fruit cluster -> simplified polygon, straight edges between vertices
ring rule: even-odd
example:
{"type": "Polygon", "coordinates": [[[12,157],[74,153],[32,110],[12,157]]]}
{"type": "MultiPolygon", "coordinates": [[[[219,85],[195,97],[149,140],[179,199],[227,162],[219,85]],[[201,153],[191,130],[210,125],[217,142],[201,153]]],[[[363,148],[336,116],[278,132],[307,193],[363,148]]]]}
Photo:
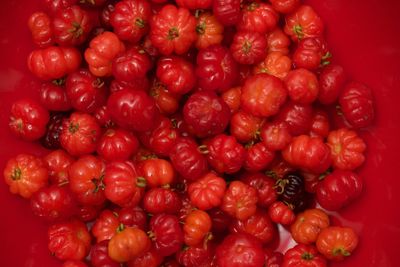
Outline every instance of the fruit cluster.
{"type": "Polygon", "coordinates": [[[230,267],[327,266],[329,260],[340,261],[349,256],[357,246],[358,238],[354,229],[330,224],[329,211],[338,211],[353,202],[362,192],[363,180],[355,171],[365,162],[366,145],[357,130],[370,126],[375,118],[372,91],[366,85],[351,80],[340,65],[334,64],[324,37],[324,23],[313,8],[296,0],[244,1],[240,0],[43,0],[44,11],[31,14],[28,24],[35,47],[27,59],[28,68],[42,83],[39,102],[24,98],[12,104],[9,128],[20,139],[39,143],[50,151],[41,157],[22,153],[9,160],[3,173],[11,192],[29,200],[34,214],[51,223],[48,232],[48,246],[51,254],[63,261],[63,267],[178,266],[192,267],[209,266],[230,267]],[[287,229],[298,244],[283,254],[276,249],[279,238],[278,224],[287,229]]]}

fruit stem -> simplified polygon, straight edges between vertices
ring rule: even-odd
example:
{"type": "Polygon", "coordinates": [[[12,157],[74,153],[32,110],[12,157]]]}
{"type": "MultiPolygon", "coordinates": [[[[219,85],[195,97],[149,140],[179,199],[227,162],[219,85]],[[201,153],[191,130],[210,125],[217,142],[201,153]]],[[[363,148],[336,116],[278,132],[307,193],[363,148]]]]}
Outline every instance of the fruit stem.
{"type": "Polygon", "coordinates": [[[14,168],[11,176],[12,180],[14,180],[15,181],[20,179],[22,174],[22,172],[20,168],[19,167],[15,167],[17,168],[14,168]]]}

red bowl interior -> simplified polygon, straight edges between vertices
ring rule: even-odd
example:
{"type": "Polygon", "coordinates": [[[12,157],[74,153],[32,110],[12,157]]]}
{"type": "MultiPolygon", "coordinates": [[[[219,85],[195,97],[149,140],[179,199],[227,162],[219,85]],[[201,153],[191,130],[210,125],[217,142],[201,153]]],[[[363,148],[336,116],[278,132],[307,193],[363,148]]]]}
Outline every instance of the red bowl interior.
{"type": "MultiPolygon", "coordinates": [[[[355,0],[310,0],[306,2],[313,6],[324,20],[327,26],[326,36],[335,61],[343,65],[349,76],[355,80],[361,81],[373,88],[376,100],[377,114],[375,125],[362,133],[368,144],[368,160],[359,172],[365,180],[366,187],[361,199],[338,214],[333,214],[334,222],[356,228],[360,236],[360,244],[353,256],[341,263],[332,264],[332,266],[378,266],[383,267],[400,266],[397,241],[400,237],[400,214],[398,210],[400,194],[395,193],[400,184],[395,174],[397,161],[396,156],[400,148],[398,138],[400,131],[398,116],[400,109],[400,75],[399,71],[400,53],[400,41],[398,15],[400,8],[400,1],[390,0],[385,1],[371,0],[367,1],[355,0]]],[[[0,10],[0,156],[0,170],[4,169],[5,162],[11,157],[23,152],[27,152],[40,155],[45,151],[36,144],[23,142],[14,138],[8,130],[8,121],[10,106],[14,100],[27,96],[36,97],[38,92],[38,83],[29,73],[26,66],[26,58],[33,46],[26,24],[28,17],[32,12],[40,10],[40,1],[7,0],[2,2],[0,10]]],[[[0,198],[2,218],[0,222],[1,242],[0,257],[1,267],[15,266],[44,267],[61,266],[60,262],[54,259],[47,250],[46,225],[32,215],[28,201],[10,194],[4,181],[0,178],[0,198]]]]}

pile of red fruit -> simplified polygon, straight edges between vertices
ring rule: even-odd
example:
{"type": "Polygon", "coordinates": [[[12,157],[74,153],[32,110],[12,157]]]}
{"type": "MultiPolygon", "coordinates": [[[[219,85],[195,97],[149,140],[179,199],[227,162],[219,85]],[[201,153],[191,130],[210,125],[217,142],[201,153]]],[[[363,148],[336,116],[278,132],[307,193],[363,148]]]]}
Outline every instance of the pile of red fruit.
{"type": "Polygon", "coordinates": [[[23,153],[9,160],[4,171],[4,177],[12,192],[30,200],[33,213],[51,223],[47,233],[50,253],[64,262],[64,267],[173,266],[198,267],[327,266],[328,260],[339,261],[352,254],[359,240],[353,228],[331,225],[327,211],[338,211],[356,199],[362,191],[363,181],[355,171],[364,163],[366,146],[356,131],[373,123],[374,113],[372,92],[366,85],[349,80],[341,66],[331,63],[332,56],[324,39],[324,23],[313,9],[297,0],[244,1],[240,0],[83,0],[44,0],[44,11],[32,14],[28,23],[36,49],[28,56],[28,69],[41,81],[40,102],[23,98],[12,105],[9,128],[18,138],[39,143],[50,150],[43,158],[23,153]],[[276,250],[279,239],[278,224],[287,229],[298,244],[283,254],[276,250]]]}

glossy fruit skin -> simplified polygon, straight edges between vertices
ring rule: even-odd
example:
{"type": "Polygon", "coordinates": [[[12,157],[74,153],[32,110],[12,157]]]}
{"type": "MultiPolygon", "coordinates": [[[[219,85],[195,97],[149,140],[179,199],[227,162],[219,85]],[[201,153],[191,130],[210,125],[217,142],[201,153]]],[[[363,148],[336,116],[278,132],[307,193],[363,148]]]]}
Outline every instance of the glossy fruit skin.
{"type": "Polygon", "coordinates": [[[289,46],[291,45],[291,41],[289,37],[283,32],[283,30],[278,27],[266,35],[268,36],[266,36],[267,41],[268,53],[275,52],[279,52],[283,55],[288,55],[289,53],[289,46]]]}
{"type": "Polygon", "coordinates": [[[312,267],[326,267],[327,263],[326,259],[321,255],[320,255],[315,247],[311,245],[298,244],[292,248],[287,251],[284,256],[282,267],[293,267],[297,266],[312,267]]]}
{"type": "Polygon", "coordinates": [[[171,149],[169,156],[171,162],[177,172],[185,178],[192,181],[198,179],[208,171],[208,167],[207,160],[204,155],[199,152],[197,143],[193,139],[185,137],[181,137],[176,140],[175,145],[171,149]]]}
{"type": "Polygon", "coordinates": [[[311,105],[307,105],[297,104],[291,101],[283,106],[279,113],[277,117],[278,122],[285,122],[288,124],[290,135],[295,136],[309,133],[311,128],[313,112],[311,105]]]}
{"type": "Polygon", "coordinates": [[[107,95],[107,89],[104,82],[100,79],[93,75],[89,70],[85,69],[79,69],[81,70],[69,74],[66,80],[66,93],[70,102],[72,106],[75,110],[84,112],[89,113],[93,112],[100,107],[105,104],[107,95]]]}
{"type": "Polygon", "coordinates": [[[213,1],[211,0],[194,0],[196,1],[190,0],[177,0],[176,2],[178,6],[183,7],[194,10],[197,9],[209,9],[211,6],[213,1]]]}
{"type": "Polygon", "coordinates": [[[61,47],[51,46],[46,48],[33,50],[28,57],[27,62],[28,68],[34,75],[43,80],[52,80],[56,79],[61,78],[67,74],[72,72],[78,69],[81,63],[81,54],[76,48],[72,47],[61,47]]]}
{"type": "Polygon", "coordinates": [[[213,250],[207,243],[207,247],[201,246],[190,246],[179,251],[177,253],[175,257],[178,262],[181,266],[188,267],[199,267],[213,266],[213,250]]]}
{"type": "Polygon", "coordinates": [[[310,136],[318,136],[322,138],[327,138],[330,133],[331,127],[329,118],[328,114],[324,110],[316,108],[314,111],[313,117],[312,119],[310,132],[310,136]]]}
{"type": "Polygon", "coordinates": [[[67,221],[62,222],[51,225],[48,230],[48,247],[51,253],[56,257],[61,260],[80,260],[84,259],[89,252],[90,248],[91,237],[87,229],[86,225],[82,222],[76,219],[72,219],[67,221]]]}
{"type": "Polygon", "coordinates": [[[330,225],[329,217],[323,210],[315,208],[316,209],[309,209],[297,215],[296,219],[292,225],[290,229],[293,239],[298,243],[304,244],[308,245],[316,242],[318,236],[321,231],[330,225]]]}
{"type": "Polygon", "coordinates": [[[179,104],[180,96],[178,96],[174,94],[167,90],[166,86],[162,84],[155,79],[150,89],[149,94],[150,96],[154,98],[157,107],[160,111],[161,114],[166,115],[171,115],[177,112],[179,108],[179,104]]]}
{"type": "Polygon", "coordinates": [[[169,92],[174,94],[181,95],[185,94],[191,91],[194,87],[196,83],[196,78],[195,74],[194,67],[190,62],[181,57],[175,56],[170,56],[166,57],[162,57],[157,63],[156,74],[158,79],[165,85],[169,92]]]}
{"type": "Polygon", "coordinates": [[[152,233],[153,239],[153,244],[155,249],[159,255],[163,256],[168,256],[173,254],[179,251],[184,242],[183,232],[180,225],[179,221],[177,217],[173,215],[163,214],[156,214],[151,218],[150,223],[150,228],[152,233]]]}
{"type": "Polygon", "coordinates": [[[77,5],[73,5],[57,12],[53,18],[52,25],[54,36],[55,42],[61,46],[76,46],[82,44],[87,38],[89,34],[93,27],[91,19],[87,11],[86,11],[77,5]]]}
{"type": "Polygon", "coordinates": [[[119,81],[126,82],[133,82],[139,79],[145,78],[147,73],[151,68],[151,62],[149,56],[143,51],[138,48],[132,48],[121,53],[115,57],[112,63],[112,71],[114,78],[119,81]]]}
{"type": "Polygon", "coordinates": [[[105,200],[103,178],[104,177],[105,165],[101,160],[92,155],[87,155],[80,158],[72,164],[69,169],[69,177],[70,183],[69,183],[71,191],[74,193],[80,203],[86,205],[99,205],[103,204],[105,200]]]}
{"type": "Polygon", "coordinates": [[[147,213],[139,206],[136,206],[132,207],[127,207],[117,210],[118,216],[119,221],[125,225],[125,226],[134,227],[138,227],[139,229],[146,230],[147,228],[147,213]]]}
{"type": "MultiPolygon", "coordinates": [[[[300,4],[300,0],[271,0],[270,2],[275,10],[281,13],[286,14],[292,13],[300,4]]],[[[267,267],[269,267],[268,265],[267,267]]]]}
{"type": "Polygon", "coordinates": [[[45,135],[40,139],[41,143],[45,148],[50,149],[58,149],[61,147],[59,137],[62,130],[63,119],[67,118],[68,114],[62,113],[55,113],[51,114],[49,122],[47,124],[47,129],[45,135]]]}
{"type": "Polygon", "coordinates": [[[25,198],[30,198],[32,194],[36,192],[47,185],[48,179],[48,175],[47,170],[44,163],[41,159],[29,154],[20,154],[15,157],[8,160],[4,169],[3,174],[5,182],[9,187],[10,192],[14,194],[18,194],[25,198]]]}
{"type": "Polygon", "coordinates": [[[43,107],[50,111],[67,111],[71,109],[71,104],[69,99],[68,98],[64,88],[63,87],[58,85],[53,82],[46,82],[41,85],[39,100],[43,107]]]}
{"type": "Polygon", "coordinates": [[[299,68],[289,72],[285,79],[285,84],[288,91],[289,96],[293,102],[306,105],[312,103],[316,100],[318,96],[319,84],[317,76],[312,72],[308,70],[303,68],[299,68]]]}
{"type": "Polygon", "coordinates": [[[72,6],[78,2],[78,0],[45,0],[44,2],[45,6],[51,15],[54,15],[61,10],[66,8],[72,6]]]}
{"type": "Polygon", "coordinates": [[[207,153],[207,158],[208,162],[213,169],[219,173],[226,173],[230,174],[235,173],[240,170],[244,162],[246,156],[246,152],[243,146],[232,136],[224,134],[215,135],[211,140],[206,141],[207,153]]]}
{"type": "Polygon", "coordinates": [[[143,254],[137,257],[131,261],[127,262],[127,266],[130,267],[155,267],[160,266],[163,262],[163,257],[160,256],[153,247],[150,250],[143,254]]]}
{"type": "Polygon", "coordinates": [[[115,161],[108,164],[105,169],[104,178],[104,187],[105,185],[104,193],[106,198],[112,202],[120,206],[125,207],[132,207],[137,205],[140,201],[143,195],[144,189],[144,185],[141,185],[139,180],[136,168],[132,162],[128,161],[122,162],[115,161]]]}
{"type": "Polygon", "coordinates": [[[313,37],[317,37],[322,35],[324,30],[324,25],[321,19],[314,10],[313,8],[307,5],[302,5],[292,13],[285,16],[285,25],[284,29],[285,33],[289,35],[292,39],[292,40],[296,42],[304,38],[313,37]]]}
{"type": "Polygon", "coordinates": [[[108,129],[103,135],[99,141],[96,151],[101,157],[107,161],[122,161],[127,160],[138,150],[139,144],[137,139],[131,132],[121,129],[108,129]]]}
{"type": "Polygon", "coordinates": [[[267,176],[260,172],[254,173],[247,173],[241,177],[241,181],[249,185],[257,190],[258,201],[257,204],[259,206],[265,208],[267,207],[277,200],[277,194],[275,188],[275,180],[267,176]]]}
{"type": "Polygon", "coordinates": [[[258,198],[256,189],[240,181],[234,181],[229,184],[228,190],[227,189],[223,198],[223,201],[220,207],[223,211],[235,218],[240,220],[244,220],[255,214],[256,211],[258,198]]]}
{"type": "Polygon", "coordinates": [[[332,173],[325,177],[323,181],[319,183],[317,187],[316,198],[319,204],[324,208],[328,210],[338,210],[346,206],[352,202],[359,197],[362,191],[363,187],[363,180],[356,173],[349,171],[338,170],[334,170],[332,173]]]}
{"type": "Polygon", "coordinates": [[[238,141],[242,143],[246,143],[256,139],[259,129],[264,121],[263,119],[252,115],[240,110],[232,115],[230,123],[230,134],[235,137],[238,141]]]}
{"type": "Polygon", "coordinates": [[[291,142],[292,136],[289,130],[289,126],[286,122],[282,121],[282,122],[277,121],[268,123],[264,123],[260,131],[260,136],[263,143],[269,151],[277,151],[282,150],[291,142]]]}
{"type": "Polygon", "coordinates": [[[231,223],[230,228],[230,233],[246,233],[251,235],[255,237],[260,240],[263,244],[267,244],[271,242],[277,234],[277,231],[275,225],[271,220],[269,216],[265,211],[261,210],[257,210],[255,214],[245,220],[235,220],[231,223]]]}
{"type": "Polygon", "coordinates": [[[357,168],[362,165],[365,160],[364,153],[367,147],[364,141],[358,136],[356,132],[345,128],[342,128],[335,131],[331,131],[328,136],[327,143],[331,149],[332,161],[332,166],[337,169],[346,170],[353,170],[357,168]]]}
{"type": "Polygon", "coordinates": [[[110,16],[110,23],[113,27],[114,31],[118,36],[121,40],[125,40],[133,43],[137,43],[149,30],[149,21],[151,17],[151,7],[148,1],[142,0],[126,0],[118,2],[115,6],[114,10],[110,16]]]}
{"type": "Polygon", "coordinates": [[[291,142],[282,152],[283,157],[286,161],[292,165],[300,168],[305,171],[318,174],[326,171],[331,164],[331,154],[329,146],[326,145],[321,138],[317,137],[310,137],[306,135],[299,135],[301,136],[294,137],[291,142]]]}
{"type": "Polygon", "coordinates": [[[154,127],[155,119],[158,114],[158,111],[154,101],[146,92],[139,90],[133,90],[126,89],[112,93],[109,97],[106,105],[110,112],[111,118],[120,126],[127,129],[141,132],[150,130],[154,127]]]}
{"type": "Polygon", "coordinates": [[[85,262],[81,261],[78,261],[75,260],[71,261],[65,261],[62,266],[63,267],[88,267],[85,262]]]}
{"type": "Polygon", "coordinates": [[[172,214],[177,214],[182,206],[182,201],[179,196],[176,192],[166,188],[153,188],[148,191],[144,195],[142,200],[144,209],[148,212],[152,214],[159,214],[163,213],[172,214]]]}
{"type": "Polygon", "coordinates": [[[190,13],[188,9],[184,8],[178,8],[169,4],[163,7],[157,14],[152,17],[150,24],[150,39],[152,43],[159,51],[162,55],[169,55],[173,53],[181,55],[187,52],[192,44],[197,39],[196,30],[196,20],[190,13]]]}
{"type": "Polygon", "coordinates": [[[264,73],[260,73],[253,76],[247,79],[242,89],[241,100],[241,105],[243,110],[255,116],[264,117],[271,116],[277,114],[280,109],[282,105],[286,100],[287,92],[282,81],[275,77],[264,73]]]}
{"type": "Polygon", "coordinates": [[[232,87],[234,88],[230,88],[221,94],[221,97],[223,100],[228,106],[230,110],[231,114],[233,114],[238,111],[239,111],[241,102],[241,87],[232,87]]]}
{"type": "Polygon", "coordinates": [[[183,227],[184,237],[184,241],[186,245],[190,246],[194,246],[203,244],[208,241],[204,239],[210,234],[212,222],[210,217],[207,212],[200,210],[195,210],[189,213],[185,219],[183,227]]]}
{"type": "Polygon", "coordinates": [[[243,31],[251,31],[260,33],[264,34],[270,31],[276,27],[279,17],[275,10],[273,9],[271,5],[264,3],[254,2],[249,4],[243,8],[242,15],[241,19],[237,25],[238,30],[243,31]]]}
{"type": "Polygon", "coordinates": [[[264,36],[258,32],[246,31],[238,31],[235,35],[230,48],[233,57],[238,63],[243,64],[250,65],[261,62],[265,58],[267,54],[267,42],[264,36]]]}
{"type": "Polygon", "coordinates": [[[171,163],[164,159],[155,158],[151,159],[144,160],[140,166],[140,175],[146,179],[146,186],[152,188],[166,185],[170,184],[174,181],[175,177],[175,171],[171,163]]]}
{"type": "Polygon", "coordinates": [[[325,65],[330,64],[329,59],[331,55],[328,50],[326,41],[320,37],[313,38],[305,38],[300,40],[295,51],[293,55],[293,62],[296,68],[304,68],[310,70],[316,70],[320,67],[325,65]]]}
{"type": "Polygon", "coordinates": [[[339,96],[339,100],[340,106],[344,116],[351,126],[357,129],[366,127],[370,126],[373,122],[375,116],[374,107],[374,100],[372,92],[370,88],[363,84],[358,82],[349,82],[344,88],[339,96]]]}
{"type": "Polygon", "coordinates": [[[52,186],[42,188],[38,191],[33,194],[30,201],[32,212],[37,216],[47,221],[58,221],[69,218],[76,213],[77,209],[77,204],[72,194],[67,186],[52,185],[52,186]]]}
{"type": "Polygon", "coordinates": [[[187,191],[189,195],[191,203],[198,208],[202,210],[207,210],[220,205],[225,192],[226,184],[225,180],[214,173],[210,172],[205,175],[196,181],[192,182],[189,186],[187,191]]]}
{"type": "Polygon", "coordinates": [[[219,45],[212,45],[204,49],[199,50],[196,61],[197,65],[196,70],[196,75],[198,79],[198,86],[203,89],[206,90],[218,91],[222,92],[227,90],[233,86],[237,80],[238,74],[238,66],[229,50],[225,46],[219,45]]]}
{"type": "Polygon", "coordinates": [[[109,240],[104,240],[95,244],[91,247],[90,256],[90,262],[93,267],[120,267],[120,263],[118,263],[111,259],[108,254],[108,246],[109,240]]]}
{"type": "Polygon", "coordinates": [[[197,39],[195,45],[198,50],[204,49],[212,45],[217,45],[221,43],[223,39],[224,35],[223,36],[224,27],[217,19],[213,14],[207,12],[200,14],[197,18],[197,23],[196,27],[197,39]]]}
{"type": "Polygon", "coordinates": [[[296,212],[300,211],[305,209],[307,205],[307,200],[305,192],[304,179],[300,174],[296,173],[288,173],[281,178],[277,180],[276,185],[276,189],[278,194],[278,198],[293,209],[296,212]]]}
{"type": "Polygon", "coordinates": [[[48,171],[49,181],[50,179],[50,184],[59,185],[65,184],[69,182],[69,176],[68,172],[70,165],[74,162],[74,158],[67,153],[63,150],[59,149],[60,150],[55,150],[43,157],[44,163],[48,171]]]}
{"type": "Polygon", "coordinates": [[[214,14],[219,21],[225,26],[229,26],[234,25],[240,20],[241,16],[241,1],[239,0],[214,0],[212,9],[214,14]]]}
{"type": "Polygon", "coordinates": [[[248,234],[232,234],[227,236],[217,248],[216,253],[216,259],[218,266],[223,267],[262,267],[264,263],[264,253],[262,249],[261,244],[256,238],[248,234]]]}
{"type": "Polygon", "coordinates": [[[46,126],[49,120],[49,115],[48,111],[35,101],[30,99],[21,99],[13,103],[10,113],[9,128],[13,134],[22,139],[28,141],[32,141],[36,140],[40,138],[45,134],[46,130],[46,126]]]}
{"type": "Polygon", "coordinates": [[[263,170],[265,170],[268,166],[274,159],[275,157],[275,153],[267,148],[262,142],[259,142],[247,148],[247,151],[245,160],[243,166],[247,171],[255,172],[263,170]]]}
{"type": "Polygon", "coordinates": [[[31,32],[33,41],[36,45],[42,48],[49,46],[53,44],[53,32],[49,15],[43,12],[34,12],[29,18],[28,22],[28,26],[31,32]]]}
{"type": "Polygon", "coordinates": [[[150,249],[151,245],[151,241],[144,231],[134,227],[126,227],[120,231],[109,241],[108,246],[108,253],[111,259],[117,262],[124,262],[132,260],[138,256],[146,252],[150,249]]]}
{"type": "Polygon", "coordinates": [[[94,117],[85,113],[75,112],[70,115],[69,119],[64,119],[60,136],[60,144],[67,152],[73,156],[79,156],[92,153],[96,150],[96,147],[101,135],[101,130],[94,117]]]}
{"type": "Polygon", "coordinates": [[[109,31],[105,31],[105,32],[93,38],[90,42],[89,47],[85,51],[84,56],[89,68],[90,72],[96,76],[100,77],[109,76],[112,74],[112,62],[115,57],[121,52],[125,51],[125,46],[122,41],[120,41],[117,35],[109,31]]]}
{"type": "Polygon", "coordinates": [[[96,242],[99,243],[105,240],[110,240],[117,232],[118,227],[120,226],[120,222],[117,214],[111,211],[112,210],[104,209],[99,215],[96,219],[91,229],[92,235],[96,238],[96,242]]]}
{"type": "Polygon", "coordinates": [[[338,261],[342,261],[352,253],[358,244],[358,237],[352,228],[340,227],[331,226],[322,230],[318,237],[316,244],[318,251],[329,260],[338,261]]]}
{"type": "Polygon", "coordinates": [[[212,91],[203,91],[201,92],[193,93],[186,102],[183,108],[183,114],[185,123],[188,125],[190,131],[198,137],[202,138],[216,135],[223,132],[229,123],[230,117],[230,113],[229,108],[225,102],[212,91]]]}
{"type": "Polygon", "coordinates": [[[264,60],[257,65],[255,66],[253,71],[255,74],[260,73],[266,73],[276,77],[282,80],[284,80],[288,74],[292,67],[292,60],[286,55],[279,51],[272,51],[267,54],[264,60]]]}
{"type": "Polygon", "coordinates": [[[324,67],[319,77],[319,94],[318,98],[319,102],[325,105],[332,104],[336,101],[339,95],[341,90],[344,86],[346,81],[346,75],[342,66],[333,64],[324,67]]]}
{"type": "Polygon", "coordinates": [[[295,220],[296,216],[293,211],[289,206],[284,203],[280,201],[276,201],[270,205],[268,209],[268,213],[272,221],[283,225],[288,225],[292,224],[295,220]]]}

